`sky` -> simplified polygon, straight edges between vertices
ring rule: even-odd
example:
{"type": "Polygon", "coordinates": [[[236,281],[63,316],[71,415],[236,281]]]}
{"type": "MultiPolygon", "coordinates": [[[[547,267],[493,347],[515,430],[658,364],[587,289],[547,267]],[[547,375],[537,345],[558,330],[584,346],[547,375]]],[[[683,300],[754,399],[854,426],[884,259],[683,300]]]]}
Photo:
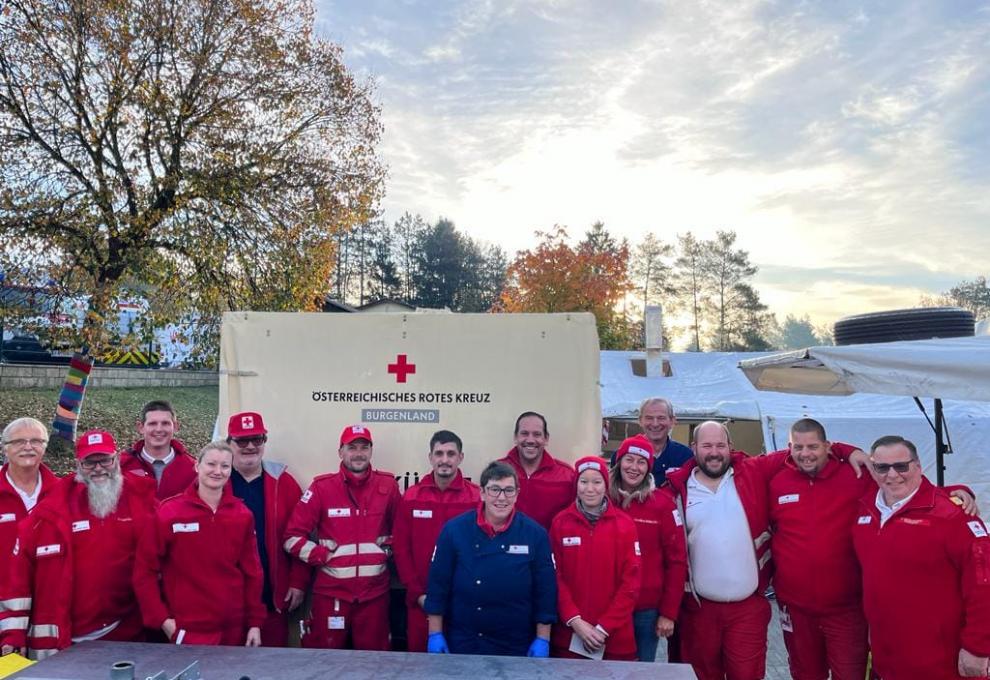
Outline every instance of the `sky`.
{"type": "Polygon", "coordinates": [[[648,231],[669,242],[688,230],[705,239],[720,229],[733,230],[760,270],[754,282],[779,319],[790,313],[827,324],[844,315],[915,305],[923,294],[942,292],[961,280],[986,274],[990,242],[990,2],[842,2],[560,0],[317,0],[318,32],[342,46],[345,63],[359,79],[372,83],[385,128],[380,155],[389,168],[384,213],[390,223],[406,211],[434,221],[443,215],[472,237],[502,246],[510,256],[535,244],[534,232],[561,224],[578,238],[598,219],[614,234],[637,244],[648,231]]]}

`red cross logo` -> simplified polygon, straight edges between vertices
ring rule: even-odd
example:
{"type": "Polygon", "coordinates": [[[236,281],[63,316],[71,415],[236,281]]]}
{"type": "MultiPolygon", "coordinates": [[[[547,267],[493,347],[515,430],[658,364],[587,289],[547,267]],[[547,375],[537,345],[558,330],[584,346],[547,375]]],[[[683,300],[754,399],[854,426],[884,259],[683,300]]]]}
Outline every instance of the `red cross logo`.
{"type": "Polygon", "coordinates": [[[403,354],[399,354],[395,363],[386,365],[388,373],[395,374],[397,383],[403,383],[407,382],[407,374],[416,374],[416,365],[407,362],[407,355],[403,354]]]}
{"type": "Polygon", "coordinates": [[[241,424],[243,429],[254,429],[254,421],[253,416],[243,416],[241,420],[241,424]]]}

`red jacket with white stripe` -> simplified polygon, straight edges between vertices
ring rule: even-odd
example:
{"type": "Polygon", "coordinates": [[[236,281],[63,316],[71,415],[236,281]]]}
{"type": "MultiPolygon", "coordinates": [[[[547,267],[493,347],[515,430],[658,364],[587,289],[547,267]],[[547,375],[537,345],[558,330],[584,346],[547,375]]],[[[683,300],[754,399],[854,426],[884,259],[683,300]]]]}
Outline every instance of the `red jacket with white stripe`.
{"type": "Polygon", "coordinates": [[[431,560],[437,539],[444,524],[454,517],[476,508],[480,500],[480,488],[463,477],[459,469],[455,477],[443,491],[437,486],[432,472],[416,484],[408,488],[399,504],[394,523],[393,542],[394,557],[400,580],[407,590],[407,605],[414,605],[421,595],[425,595],[431,560]]]}
{"type": "Polygon", "coordinates": [[[501,461],[510,464],[516,471],[520,488],[515,508],[535,521],[549,531],[552,522],[555,516],[575,500],[576,474],[572,466],[557,460],[544,449],[540,464],[532,475],[527,475],[521,464],[518,450],[514,446],[501,461]]]}
{"type": "Polygon", "coordinates": [[[687,574],[687,558],[685,537],[679,512],[668,495],[653,490],[644,500],[632,500],[628,506],[621,509],[633,520],[636,527],[641,554],[642,568],[641,586],[635,610],[658,609],[661,615],[672,620],[677,620],[687,574]]]}
{"type": "Polygon", "coordinates": [[[860,501],[858,517],[853,520],[853,544],[862,568],[864,610],[869,626],[874,669],[886,680],[955,679],[958,653],[961,647],[978,656],[990,656],[990,539],[985,525],[979,518],[965,515],[946,493],[923,478],[916,494],[881,526],[875,491],[868,492],[860,501]]]}
{"type": "Polygon", "coordinates": [[[139,440],[132,445],[131,449],[121,452],[120,457],[122,471],[141,477],[149,478],[157,484],[156,498],[162,500],[184,492],[193,482],[196,478],[195,466],[196,460],[187,450],[182,442],[177,439],[173,439],[170,444],[175,453],[175,457],[163,470],[161,480],[156,482],[153,466],[140,455],[144,448],[144,440],[139,440]]]}
{"type": "Polygon", "coordinates": [[[147,530],[140,538],[134,572],[134,584],[145,625],[157,630],[167,618],[175,618],[178,630],[201,634],[215,634],[226,629],[260,627],[268,614],[261,598],[263,575],[258,555],[253,516],[241,500],[233,495],[228,483],[216,512],[199,497],[197,487],[193,484],[183,493],[163,501],[147,530]]]}
{"type": "Polygon", "coordinates": [[[559,622],[553,625],[550,643],[557,649],[567,650],[573,630],[565,624],[578,616],[593,626],[599,625],[607,632],[606,653],[617,655],[635,654],[636,646],[632,616],[638,597],[641,578],[641,561],[636,526],[630,518],[610,502],[606,510],[593,526],[573,503],[555,517],[549,534],[557,572],[559,622]]]}
{"type": "Polygon", "coordinates": [[[314,593],[353,602],[370,600],[387,592],[389,587],[388,554],[391,545],[393,517],[400,500],[398,486],[392,474],[374,470],[359,478],[341,465],[340,471],[316,477],[295,508],[285,532],[284,550],[305,563],[319,568],[314,584],[314,593]]]}
{"type": "MultiPolygon", "coordinates": [[[[768,586],[772,570],[770,547],[768,500],[768,484],[773,475],[781,469],[789,455],[786,451],[757,456],[749,456],[742,452],[734,451],[730,454],[735,484],[750,530],[759,573],[759,582],[756,592],[762,593],[768,586]]],[[[669,472],[667,476],[668,484],[661,489],[670,495],[680,511],[685,524],[685,537],[687,520],[685,513],[688,479],[697,466],[697,461],[693,458],[677,469],[669,472]]],[[[688,574],[690,586],[690,562],[688,562],[688,574]]]]}
{"type": "Polygon", "coordinates": [[[859,500],[870,488],[875,492],[877,487],[866,469],[858,479],[851,466],[841,461],[856,448],[846,444],[832,443],[832,454],[823,468],[813,477],[800,470],[789,456],[781,469],[770,481],[769,496],[774,568],[773,582],[779,602],[816,614],[822,614],[841,609],[861,606],[861,575],[852,543],[852,526],[859,509],[859,500]]]}
{"type": "Polygon", "coordinates": [[[153,515],[156,503],[148,488],[125,476],[117,510],[102,518],[95,517],[89,510],[87,487],[73,478],[60,479],[55,490],[19,525],[18,551],[11,559],[11,583],[4,603],[19,624],[3,632],[1,644],[28,648],[28,658],[41,659],[69,646],[72,638],[92,633],[117,622],[117,631],[138,635],[143,628],[132,584],[134,555],[138,540],[153,515]]]}

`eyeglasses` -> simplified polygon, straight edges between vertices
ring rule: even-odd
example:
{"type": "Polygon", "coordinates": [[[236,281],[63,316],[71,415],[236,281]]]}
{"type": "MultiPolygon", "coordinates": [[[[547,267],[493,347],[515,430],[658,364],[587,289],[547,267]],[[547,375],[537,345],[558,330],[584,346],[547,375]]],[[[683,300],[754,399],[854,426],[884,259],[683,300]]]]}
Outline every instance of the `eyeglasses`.
{"type": "Polygon", "coordinates": [[[241,448],[251,446],[259,446],[263,444],[267,441],[267,437],[264,435],[240,438],[231,438],[232,443],[241,448]]]}
{"type": "Polygon", "coordinates": [[[21,448],[27,446],[34,448],[42,448],[46,446],[48,442],[48,439],[32,438],[29,439],[23,438],[9,440],[3,443],[5,446],[9,446],[13,448],[21,448]]]}
{"type": "Polygon", "coordinates": [[[886,475],[892,468],[895,472],[903,474],[907,472],[914,461],[898,461],[900,462],[888,463],[873,463],[872,466],[875,472],[879,475],[886,475]]]}
{"type": "Polygon", "coordinates": [[[116,459],[115,455],[110,457],[97,459],[91,458],[86,458],[80,461],[80,464],[83,469],[90,470],[100,467],[104,469],[108,469],[112,467],[116,459]]]}
{"type": "Polygon", "coordinates": [[[518,488],[514,487],[508,487],[488,486],[484,488],[487,494],[497,499],[500,495],[504,495],[507,498],[513,498],[518,492],[518,488]]]}

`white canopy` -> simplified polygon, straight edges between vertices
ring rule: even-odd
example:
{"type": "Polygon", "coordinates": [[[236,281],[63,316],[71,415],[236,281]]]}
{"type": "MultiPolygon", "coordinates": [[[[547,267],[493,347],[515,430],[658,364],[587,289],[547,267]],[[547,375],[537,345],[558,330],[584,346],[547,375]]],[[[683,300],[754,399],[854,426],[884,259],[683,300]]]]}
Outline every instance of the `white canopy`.
{"type": "Polygon", "coordinates": [[[978,401],[990,401],[990,336],[908,341],[863,345],[812,348],[739,361],[739,366],[757,389],[788,393],[844,395],[856,392],[978,401]]]}

